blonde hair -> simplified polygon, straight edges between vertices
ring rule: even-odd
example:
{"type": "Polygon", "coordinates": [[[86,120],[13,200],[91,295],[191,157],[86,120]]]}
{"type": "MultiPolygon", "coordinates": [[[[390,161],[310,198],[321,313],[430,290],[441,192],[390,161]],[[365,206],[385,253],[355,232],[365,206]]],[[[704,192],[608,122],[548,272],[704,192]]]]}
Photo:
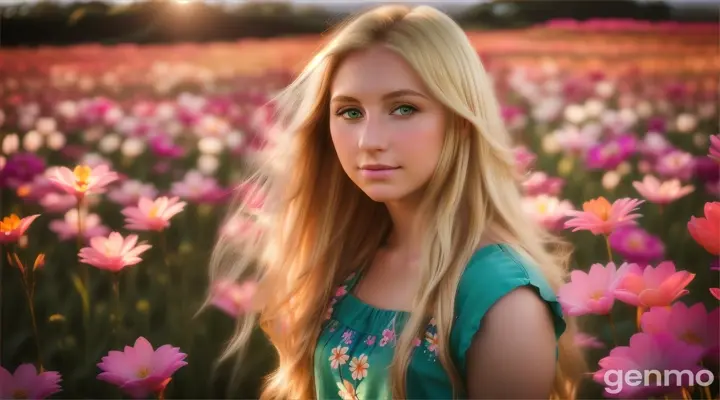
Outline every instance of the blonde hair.
{"type": "MultiPolygon", "coordinates": [[[[268,143],[256,166],[251,180],[266,198],[262,207],[250,208],[241,203],[229,218],[252,219],[256,234],[247,234],[241,242],[235,237],[221,236],[212,256],[210,279],[257,279],[256,310],[238,320],[238,330],[221,358],[242,352],[257,322],[278,352],[279,367],[266,379],[262,399],[314,398],[313,356],[332,291],[350,272],[369,264],[392,225],[384,204],[373,202],[347,178],[333,149],[328,126],[329,110],[329,90],[336,68],[349,53],[380,44],[392,50],[408,62],[450,116],[440,160],[426,189],[420,213],[433,228],[425,233],[421,266],[421,282],[411,315],[398,339],[391,371],[392,398],[406,397],[405,374],[410,361],[413,341],[430,315],[435,317],[442,351],[438,357],[452,381],[455,394],[462,388],[462,379],[448,352],[456,290],[464,268],[488,231],[500,242],[506,243],[537,264],[555,291],[565,280],[569,255],[568,247],[538,226],[530,225],[520,206],[522,197],[510,138],[504,127],[491,82],[465,33],[450,17],[431,7],[381,6],[346,21],[287,88],[275,98],[277,124],[268,134],[268,143]]],[[[561,338],[554,396],[565,399],[574,398],[575,387],[584,369],[583,357],[571,342],[576,323],[569,319],[567,331],[561,338]]]]}

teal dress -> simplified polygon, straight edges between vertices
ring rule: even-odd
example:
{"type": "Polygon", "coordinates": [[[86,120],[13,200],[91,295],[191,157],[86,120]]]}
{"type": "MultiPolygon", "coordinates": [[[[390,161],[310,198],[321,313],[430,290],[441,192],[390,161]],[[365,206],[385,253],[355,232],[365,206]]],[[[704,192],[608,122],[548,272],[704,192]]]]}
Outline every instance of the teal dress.
{"type": "MultiPolygon", "coordinates": [[[[315,352],[314,366],[316,397],[320,399],[370,400],[391,398],[388,367],[392,359],[396,338],[410,313],[372,307],[353,295],[352,290],[360,278],[360,274],[352,274],[338,287],[330,304],[315,352]]],[[[496,301],[517,287],[528,286],[534,287],[553,313],[556,339],[565,331],[565,324],[560,304],[540,271],[508,246],[495,244],[481,248],[474,254],[461,277],[456,296],[455,319],[450,338],[450,354],[461,375],[466,377],[466,354],[485,314],[496,301]]],[[[438,359],[438,338],[434,319],[429,319],[423,338],[415,338],[415,347],[407,373],[407,398],[412,399],[449,399],[453,397],[451,381],[438,359]]]]}

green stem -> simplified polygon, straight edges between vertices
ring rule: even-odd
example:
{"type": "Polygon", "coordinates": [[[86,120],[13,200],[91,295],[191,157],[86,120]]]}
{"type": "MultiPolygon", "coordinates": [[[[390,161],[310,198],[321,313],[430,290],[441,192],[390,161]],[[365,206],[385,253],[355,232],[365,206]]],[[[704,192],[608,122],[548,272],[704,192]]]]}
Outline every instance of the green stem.
{"type": "Polygon", "coordinates": [[[42,360],[42,354],[40,346],[40,339],[39,332],[37,328],[37,320],[35,311],[34,306],[33,297],[30,291],[27,278],[26,278],[25,274],[30,274],[29,268],[25,268],[25,270],[21,272],[21,278],[23,286],[23,290],[27,299],[30,313],[33,332],[34,337],[36,346],[36,350],[38,359],[38,366],[40,371],[44,371],[44,368],[42,360]]]}
{"type": "Polygon", "coordinates": [[[617,334],[615,326],[613,317],[612,316],[612,312],[610,312],[606,315],[608,315],[610,329],[612,334],[614,346],[617,347],[619,342],[617,338],[617,334]]]}
{"type": "Polygon", "coordinates": [[[121,337],[122,320],[121,309],[120,297],[119,288],[119,272],[117,272],[112,274],[112,284],[113,288],[115,312],[114,313],[114,335],[118,345],[122,344],[121,337]]]}
{"type": "Polygon", "coordinates": [[[614,262],[610,243],[609,239],[609,235],[604,235],[605,239],[609,262],[614,262]]]}

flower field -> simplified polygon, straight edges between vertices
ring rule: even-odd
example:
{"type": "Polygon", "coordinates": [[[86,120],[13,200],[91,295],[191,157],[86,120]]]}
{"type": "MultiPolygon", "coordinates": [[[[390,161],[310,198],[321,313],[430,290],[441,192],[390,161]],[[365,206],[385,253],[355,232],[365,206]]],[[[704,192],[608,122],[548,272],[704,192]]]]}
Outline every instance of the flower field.
{"type": "MultiPolygon", "coordinates": [[[[0,50],[0,166],[2,267],[0,271],[0,398],[256,398],[261,378],[273,364],[273,354],[259,332],[243,365],[215,362],[234,329],[233,317],[246,310],[255,290],[252,282],[208,282],[207,263],[217,234],[243,235],[246,221],[223,220],[229,202],[237,193],[247,201],[259,202],[243,184],[244,165],[262,145],[269,121],[262,105],[300,69],[320,43],[317,36],[207,44],[100,46],[0,50]],[[210,286],[212,305],[198,314],[210,286]]],[[[527,170],[525,213],[574,243],[573,272],[558,295],[567,315],[579,316],[583,333],[576,343],[587,350],[591,373],[579,390],[584,398],[612,396],[603,377],[610,369],[710,370],[715,382],[705,388],[682,380],[661,387],[625,385],[615,396],[626,398],[717,398],[719,373],[720,225],[720,146],[718,104],[720,65],[715,25],[650,24],[633,21],[556,21],[526,30],[468,33],[495,82],[503,107],[503,115],[516,140],[518,166],[527,170]]]]}

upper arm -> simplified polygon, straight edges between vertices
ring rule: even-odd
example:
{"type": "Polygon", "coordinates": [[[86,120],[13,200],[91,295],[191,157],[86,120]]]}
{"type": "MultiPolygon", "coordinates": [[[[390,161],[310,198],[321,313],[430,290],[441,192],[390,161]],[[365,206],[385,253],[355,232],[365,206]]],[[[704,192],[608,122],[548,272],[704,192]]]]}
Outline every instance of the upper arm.
{"type": "Polygon", "coordinates": [[[470,398],[549,398],[555,375],[556,351],[556,338],[552,315],[545,301],[531,287],[521,287],[502,297],[486,314],[481,327],[473,339],[466,356],[467,362],[467,393],[470,398]]]}

